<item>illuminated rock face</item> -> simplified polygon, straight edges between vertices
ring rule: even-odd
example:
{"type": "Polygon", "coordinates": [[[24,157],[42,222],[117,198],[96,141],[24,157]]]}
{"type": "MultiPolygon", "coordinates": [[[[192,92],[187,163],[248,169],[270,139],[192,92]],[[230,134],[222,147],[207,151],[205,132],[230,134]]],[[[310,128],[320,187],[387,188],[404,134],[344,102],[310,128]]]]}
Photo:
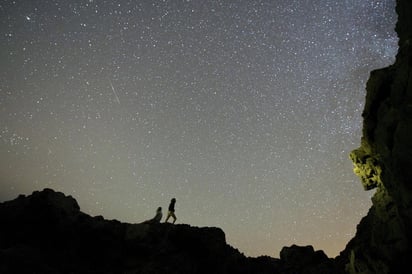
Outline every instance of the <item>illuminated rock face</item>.
{"type": "Polygon", "coordinates": [[[371,72],[367,85],[367,92],[365,106],[363,114],[363,134],[360,147],[351,152],[350,157],[354,164],[354,172],[360,177],[365,190],[377,189],[372,199],[373,205],[368,214],[358,226],[355,238],[350,241],[340,257],[344,260],[348,271],[354,273],[402,273],[402,269],[408,267],[412,258],[412,163],[412,0],[397,0],[398,22],[396,28],[399,39],[399,50],[394,64],[389,67],[371,72]]]}

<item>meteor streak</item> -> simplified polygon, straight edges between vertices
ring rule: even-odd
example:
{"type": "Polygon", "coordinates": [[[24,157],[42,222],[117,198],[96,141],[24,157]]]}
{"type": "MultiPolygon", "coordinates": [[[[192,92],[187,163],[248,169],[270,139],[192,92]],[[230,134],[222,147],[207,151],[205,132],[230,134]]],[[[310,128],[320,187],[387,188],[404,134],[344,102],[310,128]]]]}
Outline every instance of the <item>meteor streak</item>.
{"type": "Polygon", "coordinates": [[[116,100],[118,103],[119,105],[120,103],[120,101],[116,91],[111,81],[112,80],[109,80],[111,88],[116,98],[116,100]]]}

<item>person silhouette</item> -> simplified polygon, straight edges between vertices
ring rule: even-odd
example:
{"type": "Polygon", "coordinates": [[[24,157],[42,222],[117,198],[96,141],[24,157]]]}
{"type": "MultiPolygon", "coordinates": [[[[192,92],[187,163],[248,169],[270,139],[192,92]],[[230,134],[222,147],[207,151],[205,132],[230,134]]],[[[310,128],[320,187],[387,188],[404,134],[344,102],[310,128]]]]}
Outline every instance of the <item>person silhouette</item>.
{"type": "Polygon", "coordinates": [[[176,219],[175,211],[175,207],[176,199],[174,198],[172,198],[168,208],[168,214],[166,218],[165,223],[167,223],[169,218],[172,217],[173,219],[173,224],[174,224],[177,218],[176,219]]]}
{"type": "Polygon", "coordinates": [[[151,219],[144,222],[144,223],[149,224],[150,224],[160,223],[161,220],[163,215],[162,212],[162,207],[158,207],[157,212],[156,210],[156,215],[151,219]]]}

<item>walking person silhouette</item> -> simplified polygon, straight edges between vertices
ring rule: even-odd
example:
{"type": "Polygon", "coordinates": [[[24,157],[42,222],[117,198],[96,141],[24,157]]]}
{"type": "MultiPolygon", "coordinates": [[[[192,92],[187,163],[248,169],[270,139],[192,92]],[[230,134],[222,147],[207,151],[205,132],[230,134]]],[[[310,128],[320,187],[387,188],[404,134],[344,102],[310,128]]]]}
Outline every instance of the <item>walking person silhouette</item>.
{"type": "Polygon", "coordinates": [[[176,219],[175,211],[175,207],[176,199],[174,198],[172,198],[170,202],[168,210],[168,214],[166,218],[165,223],[167,223],[169,218],[172,217],[173,219],[173,224],[174,224],[177,218],[176,219]]]}

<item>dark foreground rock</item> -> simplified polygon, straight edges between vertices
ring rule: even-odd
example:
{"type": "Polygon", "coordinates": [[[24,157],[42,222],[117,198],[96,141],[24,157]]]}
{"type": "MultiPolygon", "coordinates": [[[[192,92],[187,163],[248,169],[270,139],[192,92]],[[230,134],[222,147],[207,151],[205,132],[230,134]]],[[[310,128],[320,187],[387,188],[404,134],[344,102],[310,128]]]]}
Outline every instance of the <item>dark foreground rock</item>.
{"type": "Polygon", "coordinates": [[[194,227],[182,224],[130,224],[112,220],[105,220],[102,216],[92,217],[82,212],[75,199],[50,189],[46,189],[27,196],[20,196],[14,200],[0,203],[0,273],[339,273],[331,260],[321,251],[314,251],[311,246],[305,247],[293,246],[282,250],[281,259],[266,257],[251,258],[244,255],[226,243],[224,232],[220,228],[208,227],[194,227]]]}

